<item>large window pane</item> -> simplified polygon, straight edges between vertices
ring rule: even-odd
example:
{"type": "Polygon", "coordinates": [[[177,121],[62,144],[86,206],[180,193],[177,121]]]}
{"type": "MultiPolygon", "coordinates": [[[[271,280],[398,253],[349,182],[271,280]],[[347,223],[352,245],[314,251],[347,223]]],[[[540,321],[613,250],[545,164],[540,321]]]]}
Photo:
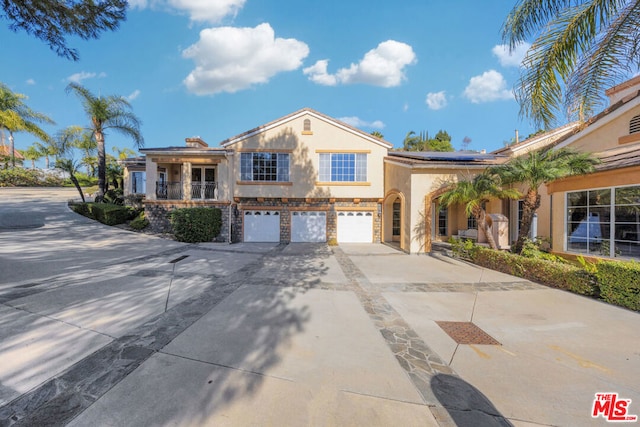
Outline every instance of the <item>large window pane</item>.
{"type": "Polygon", "coordinates": [[[587,192],[585,191],[579,191],[581,192],[576,192],[568,193],[568,197],[567,198],[568,202],[568,206],[587,206],[587,192]]]}
{"type": "Polygon", "coordinates": [[[585,253],[606,257],[617,256],[640,258],[640,186],[631,186],[618,188],[583,191],[567,193],[566,227],[567,231],[567,249],[574,252],[585,253]],[[612,199],[612,192],[616,195],[612,199]]]}
{"type": "Polygon", "coordinates": [[[366,182],[367,176],[367,154],[361,153],[321,153],[319,156],[319,181],[324,182],[366,182]]]}

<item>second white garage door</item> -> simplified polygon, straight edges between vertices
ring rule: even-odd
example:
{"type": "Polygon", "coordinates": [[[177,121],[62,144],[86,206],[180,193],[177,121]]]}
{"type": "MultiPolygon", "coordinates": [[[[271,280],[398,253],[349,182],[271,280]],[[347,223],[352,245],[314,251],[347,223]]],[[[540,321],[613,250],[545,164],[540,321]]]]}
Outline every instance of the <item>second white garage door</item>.
{"type": "Polygon", "coordinates": [[[337,221],[337,240],[341,243],[371,243],[373,240],[373,212],[358,211],[360,212],[338,212],[337,221]]]}
{"type": "Polygon", "coordinates": [[[280,242],[280,211],[244,211],[244,242],[280,242]]]}
{"type": "Polygon", "coordinates": [[[291,214],[291,242],[326,242],[326,212],[316,211],[293,211],[291,214]]]}

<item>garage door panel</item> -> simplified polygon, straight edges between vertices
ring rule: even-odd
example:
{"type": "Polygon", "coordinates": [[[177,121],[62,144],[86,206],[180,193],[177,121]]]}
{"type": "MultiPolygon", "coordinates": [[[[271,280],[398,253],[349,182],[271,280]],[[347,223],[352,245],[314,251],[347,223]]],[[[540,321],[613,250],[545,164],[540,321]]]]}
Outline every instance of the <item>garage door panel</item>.
{"type": "Polygon", "coordinates": [[[373,212],[359,211],[357,212],[338,212],[337,229],[337,234],[338,242],[347,243],[371,243],[373,240],[373,212]]]}
{"type": "Polygon", "coordinates": [[[280,212],[276,211],[244,211],[244,242],[280,242],[280,212]]]}
{"type": "Polygon", "coordinates": [[[326,212],[320,211],[305,211],[297,212],[293,211],[291,219],[291,242],[326,242],[326,212]]]}

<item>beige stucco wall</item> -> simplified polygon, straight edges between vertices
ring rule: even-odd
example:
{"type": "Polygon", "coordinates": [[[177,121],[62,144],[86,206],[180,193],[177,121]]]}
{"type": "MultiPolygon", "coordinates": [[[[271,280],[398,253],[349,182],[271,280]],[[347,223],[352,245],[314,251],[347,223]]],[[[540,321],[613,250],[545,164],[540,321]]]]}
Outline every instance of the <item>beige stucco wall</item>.
{"type": "Polygon", "coordinates": [[[330,122],[309,114],[305,114],[235,143],[227,147],[236,151],[234,162],[236,186],[235,197],[318,198],[382,198],[384,194],[383,158],[387,155],[387,148],[372,141],[352,131],[341,128],[330,122]],[[267,183],[263,182],[249,183],[240,181],[240,153],[249,151],[290,152],[290,183],[267,183]],[[367,154],[367,183],[346,183],[323,185],[318,185],[319,152],[361,152],[367,154]],[[303,133],[304,119],[311,120],[311,134],[303,133]]]}
{"type": "MultiPolygon", "coordinates": [[[[432,168],[424,169],[412,168],[408,165],[401,165],[387,161],[385,174],[387,182],[387,194],[392,188],[403,192],[405,196],[405,210],[402,215],[403,237],[403,249],[411,253],[423,253],[427,247],[427,242],[431,234],[432,225],[431,216],[433,212],[431,208],[432,200],[426,198],[439,190],[462,179],[470,179],[482,170],[480,169],[436,169],[432,168]]],[[[450,235],[456,233],[459,227],[466,229],[467,222],[466,216],[457,211],[463,210],[465,207],[451,207],[449,211],[449,222],[448,227],[450,235]]],[[[489,213],[500,212],[501,203],[497,200],[495,204],[491,203],[488,209],[489,213]]],[[[385,225],[389,222],[385,218],[385,225]]],[[[387,232],[385,227],[385,237],[387,232]]]]}
{"type": "Polygon", "coordinates": [[[598,127],[594,125],[594,131],[586,132],[582,135],[578,134],[571,142],[568,147],[581,152],[601,152],[613,148],[620,147],[619,138],[624,137],[629,135],[629,124],[631,119],[635,116],[640,114],[640,106],[637,106],[622,114],[614,120],[598,127]]]}
{"type": "Polygon", "coordinates": [[[384,167],[384,172],[386,185],[385,192],[385,201],[383,209],[383,223],[382,240],[386,242],[392,241],[392,205],[397,197],[401,197],[403,204],[401,214],[401,236],[400,245],[402,250],[410,251],[411,233],[411,223],[407,219],[412,209],[412,204],[420,202],[411,199],[411,170],[410,166],[385,162],[384,167]]]}

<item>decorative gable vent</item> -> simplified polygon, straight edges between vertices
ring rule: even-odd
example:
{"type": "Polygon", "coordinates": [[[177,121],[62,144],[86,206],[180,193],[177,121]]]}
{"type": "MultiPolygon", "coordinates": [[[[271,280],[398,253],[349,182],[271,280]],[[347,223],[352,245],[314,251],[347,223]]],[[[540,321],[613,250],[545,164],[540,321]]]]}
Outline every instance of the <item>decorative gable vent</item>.
{"type": "Polygon", "coordinates": [[[637,115],[630,120],[629,130],[629,134],[632,134],[640,132],[640,115],[637,115]]]}
{"type": "Polygon", "coordinates": [[[305,135],[312,135],[313,133],[311,129],[311,120],[309,119],[305,119],[303,122],[303,129],[302,134],[305,135]]]}

